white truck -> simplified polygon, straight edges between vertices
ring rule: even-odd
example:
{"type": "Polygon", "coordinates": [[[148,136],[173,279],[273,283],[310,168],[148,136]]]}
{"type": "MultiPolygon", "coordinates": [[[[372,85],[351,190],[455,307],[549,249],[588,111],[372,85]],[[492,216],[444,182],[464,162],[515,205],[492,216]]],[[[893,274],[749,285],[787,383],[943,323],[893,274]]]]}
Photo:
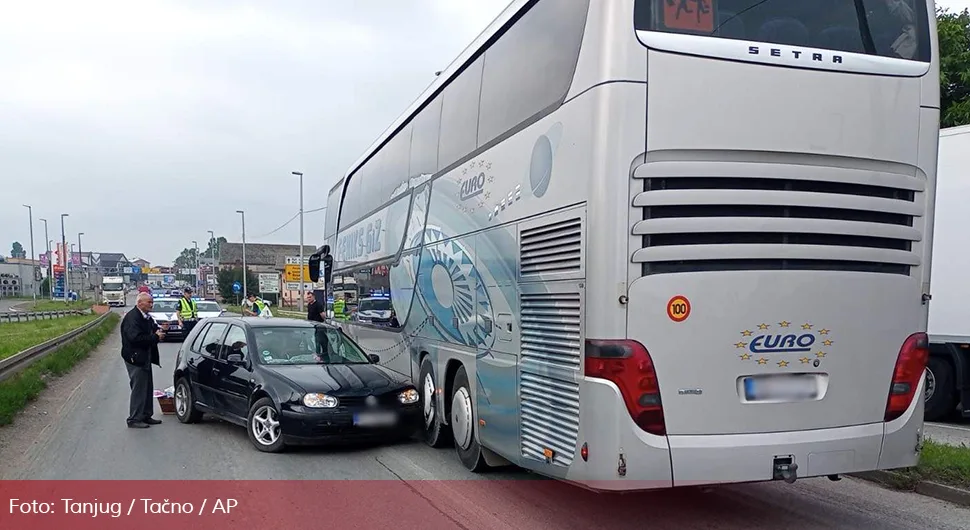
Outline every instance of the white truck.
{"type": "Polygon", "coordinates": [[[123,277],[105,276],[102,282],[102,295],[103,303],[110,306],[126,307],[126,288],[123,277]]]}
{"type": "Polygon", "coordinates": [[[930,337],[930,357],[926,373],[925,421],[941,420],[954,414],[957,408],[964,418],[970,418],[970,306],[967,302],[970,298],[970,200],[970,125],[940,130],[940,138],[937,176],[936,216],[931,271],[931,300],[929,304],[928,333],[930,337]]]}

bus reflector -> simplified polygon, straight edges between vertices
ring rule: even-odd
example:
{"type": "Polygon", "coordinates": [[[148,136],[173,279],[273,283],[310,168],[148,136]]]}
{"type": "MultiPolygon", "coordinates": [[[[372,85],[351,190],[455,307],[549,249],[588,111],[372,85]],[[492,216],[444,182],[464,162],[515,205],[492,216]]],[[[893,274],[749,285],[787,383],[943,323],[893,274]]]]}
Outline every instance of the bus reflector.
{"type": "Polygon", "coordinates": [[[908,408],[912,402],[921,379],[924,375],[929,356],[928,337],[926,333],[921,332],[910,335],[904,342],[899,352],[895,366],[884,418],[887,422],[899,418],[908,408]]]}
{"type": "Polygon", "coordinates": [[[584,443],[581,449],[581,456],[584,461],[588,461],[588,444],[584,442],[584,443]]]}
{"type": "Polygon", "coordinates": [[[636,424],[645,431],[652,434],[662,436],[666,434],[665,424],[657,375],[651,358],[646,348],[635,340],[587,340],[585,344],[585,376],[609,380],[619,388],[629,413],[636,424]]]}

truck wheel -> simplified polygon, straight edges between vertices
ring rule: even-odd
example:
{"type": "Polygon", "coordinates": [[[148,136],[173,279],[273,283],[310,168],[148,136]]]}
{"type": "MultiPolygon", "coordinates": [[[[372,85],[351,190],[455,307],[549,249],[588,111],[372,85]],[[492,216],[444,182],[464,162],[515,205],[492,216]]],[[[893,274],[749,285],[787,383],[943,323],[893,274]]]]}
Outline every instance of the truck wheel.
{"type": "Polygon", "coordinates": [[[953,368],[948,361],[937,357],[930,357],[926,371],[926,387],[924,420],[929,421],[935,421],[945,417],[953,412],[956,406],[953,368]]]}
{"type": "Polygon", "coordinates": [[[481,447],[477,439],[477,428],[474,419],[474,400],[465,368],[461,366],[455,376],[451,410],[451,426],[457,454],[463,465],[472,472],[479,473],[489,469],[481,447]]]}

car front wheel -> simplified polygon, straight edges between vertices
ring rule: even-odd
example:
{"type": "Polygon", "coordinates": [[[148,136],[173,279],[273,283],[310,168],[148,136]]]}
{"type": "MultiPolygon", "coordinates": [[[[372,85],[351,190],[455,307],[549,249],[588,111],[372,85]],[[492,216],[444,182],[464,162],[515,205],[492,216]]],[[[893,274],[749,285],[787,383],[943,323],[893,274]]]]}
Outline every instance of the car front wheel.
{"type": "Polygon", "coordinates": [[[250,409],[247,423],[249,439],[256,449],[263,452],[276,453],[283,451],[284,447],[280,418],[272,400],[264,397],[255,402],[250,409]]]}
{"type": "Polygon", "coordinates": [[[182,377],[176,386],[175,395],[175,405],[177,418],[182,423],[196,423],[201,419],[202,413],[195,407],[190,385],[187,379],[182,377]]]}

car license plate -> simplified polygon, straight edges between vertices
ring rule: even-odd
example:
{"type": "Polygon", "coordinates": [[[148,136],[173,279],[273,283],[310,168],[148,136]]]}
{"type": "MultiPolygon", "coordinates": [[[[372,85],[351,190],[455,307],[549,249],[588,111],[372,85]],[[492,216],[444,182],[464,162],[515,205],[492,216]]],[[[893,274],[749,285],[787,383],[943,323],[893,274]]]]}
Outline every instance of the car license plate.
{"type": "Polygon", "coordinates": [[[744,383],[745,401],[766,401],[779,402],[812,400],[817,399],[819,392],[819,385],[817,377],[811,373],[802,375],[776,375],[745,378],[744,383]]]}
{"type": "Polygon", "coordinates": [[[355,426],[364,427],[383,427],[395,425],[397,421],[397,416],[392,412],[363,412],[359,413],[355,413],[353,420],[355,426]]]}

